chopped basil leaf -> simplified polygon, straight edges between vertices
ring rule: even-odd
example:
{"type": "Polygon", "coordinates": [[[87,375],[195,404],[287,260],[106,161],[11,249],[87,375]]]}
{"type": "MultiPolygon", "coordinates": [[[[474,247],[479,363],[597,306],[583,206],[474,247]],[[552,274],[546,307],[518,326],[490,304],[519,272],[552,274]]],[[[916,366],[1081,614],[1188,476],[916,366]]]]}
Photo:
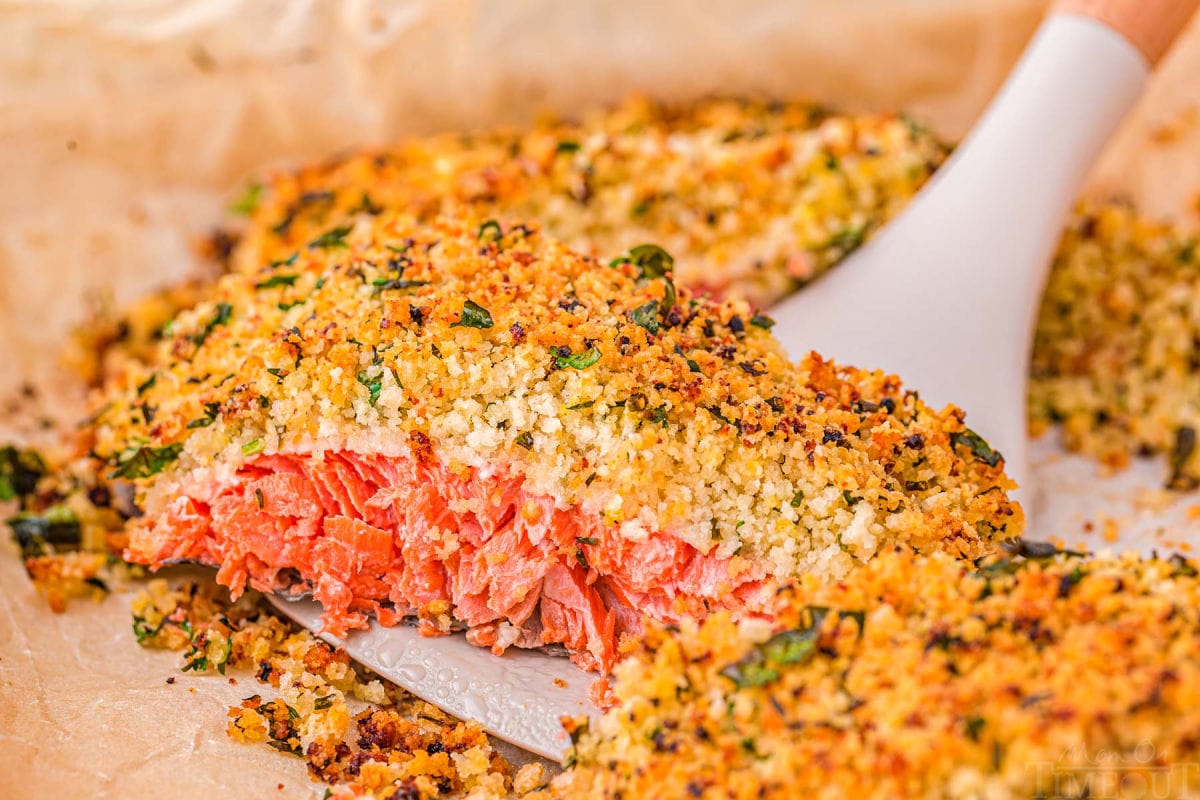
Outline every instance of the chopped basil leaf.
{"type": "Polygon", "coordinates": [[[493,327],[494,321],[489,311],[468,298],[464,304],[462,314],[459,321],[452,323],[450,327],[468,327],[480,329],[487,329],[493,327]]]}
{"type": "Polygon", "coordinates": [[[157,378],[157,373],[154,373],[145,381],[137,386],[136,391],[139,396],[156,384],[157,378]]]}
{"type": "Polygon", "coordinates": [[[350,225],[343,225],[331,229],[312,241],[307,245],[311,248],[318,248],[327,249],[344,248],[348,246],[344,239],[354,228],[350,225]]]}
{"type": "Polygon", "coordinates": [[[220,403],[214,402],[204,403],[205,416],[191,421],[185,426],[189,429],[196,429],[210,426],[215,420],[219,413],[220,407],[220,403]]]}
{"type": "Polygon", "coordinates": [[[998,452],[992,449],[989,443],[969,428],[961,432],[952,433],[950,437],[952,447],[965,446],[978,458],[990,467],[996,467],[1003,460],[1003,456],[998,452]]]}
{"type": "Polygon", "coordinates": [[[694,373],[703,373],[698,363],[694,360],[689,358],[686,361],[690,371],[694,373]]]}
{"type": "Polygon", "coordinates": [[[280,274],[274,275],[265,280],[256,283],[254,288],[259,289],[273,288],[280,286],[293,286],[300,276],[294,273],[289,274],[280,274]]]}
{"type": "Polygon", "coordinates": [[[595,364],[601,358],[601,353],[599,349],[593,345],[590,349],[584,352],[565,356],[560,355],[555,357],[555,366],[559,369],[570,368],[578,370],[586,369],[595,364]]]}
{"type": "Polygon", "coordinates": [[[119,460],[115,471],[110,474],[110,478],[138,479],[152,476],[160,472],[176,460],[183,448],[182,443],[175,443],[159,447],[141,446],[135,451],[119,460]]]}
{"type": "Polygon", "coordinates": [[[372,281],[372,285],[376,287],[376,291],[393,290],[398,290],[411,288],[428,285],[429,281],[415,280],[410,280],[398,278],[377,278],[372,281]]]}

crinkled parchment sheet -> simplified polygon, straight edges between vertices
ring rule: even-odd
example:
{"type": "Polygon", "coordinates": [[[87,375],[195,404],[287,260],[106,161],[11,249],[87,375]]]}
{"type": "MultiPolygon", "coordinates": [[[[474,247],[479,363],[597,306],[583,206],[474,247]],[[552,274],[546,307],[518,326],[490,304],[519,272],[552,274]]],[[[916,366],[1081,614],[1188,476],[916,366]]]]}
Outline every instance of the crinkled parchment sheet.
{"type": "MultiPolygon", "coordinates": [[[[218,221],[226,198],[254,171],[421,132],[524,122],[540,111],[573,112],[639,91],[675,100],[711,93],[805,96],[853,109],[907,108],[948,136],[961,135],[1015,59],[1041,13],[1039,0],[812,0],[804,2],[533,0],[435,0],[399,2],[288,0],[0,0],[0,387],[8,394],[23,380],[53,376],[55,346],[89,300],[123,301],[198,268],[190,246],[218,221]]],[[[263,748],[235,745],[224,736],[224,706],[254,691],[254,681],[179,675],[176,654],[142,652],[132,643],[125,595],[55,617],[35,597],[16,560],[0,553],[0,796],[7,798],[320,796],[299,762],[263,748]]],[[[1200,184],[1200,138],[1192,125],[1200,84],[1200,30],[1192,29],[1096,174],[1096,190],[1128,194],[1153,212],[1182,218],[1193,211],[1191,191],[1200,184]]],[[[20,419],[12,405],[0,404],[0,424],[14,427],[20,419]]],[[[76,396],[62,388],[50,395],[68,407],[76,396]]],[[[43,414],[56,406],[39,400],[25,405],[43,414]]]]}

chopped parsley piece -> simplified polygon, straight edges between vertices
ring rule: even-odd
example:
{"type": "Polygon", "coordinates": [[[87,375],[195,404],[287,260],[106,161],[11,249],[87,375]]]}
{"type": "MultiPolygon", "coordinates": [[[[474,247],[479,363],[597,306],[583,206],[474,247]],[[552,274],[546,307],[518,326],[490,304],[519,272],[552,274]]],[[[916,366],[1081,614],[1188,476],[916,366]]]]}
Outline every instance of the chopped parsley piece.
{"type": "Polygon", "coordinates": [[[568,406],[568,410],[579,410],[588,408],[593,407],[596,401],[594,400],[589,400],[572,405],[568,406]]]}
{"type": "Polygon", "coordinates": [[[637,308],[630,312],[630,319],[636,324],[642,327],[652,334],[657,334],[660,328],[658,316],[659,302],[656,300],[652,300],[647,303],[637,308]]]}
{"type": "Polygon", "coordinates": [[[23,557],[27,558],[45,555],[47,545],[63,547],[77,547],[81,544],[82,530],[75,513],[64,505],[54,505],[41,514],[21,513],[4,521],[11,529],[23,557]]]}
{"type": "Polygon", "coordinates": [[[854,495],[848,490],[844,490],[842,494],[844,500],[848,506],[853,506],[860,502],[863,498],[854,495]]]}
{"type": "Polygon", "coordinates": [[[797,490],[789,502],[792,507],[796,508],[800,506],[805,497],[805,493],[801,490],[797,490]]]}
{"type": "Polygon", "coordinates": [[[561,154],[578,152],[581,148],[580,142],[568,140],[559,141],[556,147],[556,153],[561,154]]]}
{"type": "Polygon", "coordinates": [[[110,474],[111,478],[135,479],[149,477],[159,473],[175,461],[184,447],[182,443],[174,443],[160,447],[151,447],[144,444],[130,454],[128,450],[118,461],[116,469],[110,474]]]}
{"type": "MultiPolygon", "coordinates": [[[[780,668],[787,665],[801,664],[812,658],[816,653],[821,624],[830,613],[829,609],[818,607],[809,607],[806,611],[808,624],[795,629],[784,631],[757,645],[744,658],[721,669],[720,674],[734,682],[737,688],[757,687],[775,682],[781,675],[780,668]]],[[[851,618],[857,620],[860,636],[866,619],[862,611],[838,611],[839,619],[851,618]]]]}
{"type": "Polygon", "coordinates": [[[47,472],[45,465],[41,458],[35,451],[19,449],[11,445],[0,448],[0,502],[21,498],[34,492],[38,482],[47,472]]]}
{"type": "Polygon", "coordinates": [[[205,416],[188,422],[186,426],[189,429],[203,428],[212,425],[219,413],[220,409],[220,403],[214,402],[204,403],[205,416]]]}
{"type": "Polygon", "coordinates": [[[335,698],[333,694],[329,694],[318,698],[314,701],[314,710],[324,710],[329,708],[333,705],[335,698]]]}
{"type": "Polygon", "coordinates": [[[688,358],[686,361],[690,371],[694,373],[703,373],[699,365],[695,360],[688,358]]]}
{"type": "Polygon", "coordinates": [[[232,202],[228,208],[229,212],[236,215],[249,216],[255,212],[260,204],[263,188],[261,184],[255,182],[248,185],[241,195],[232,202]]]}
{"type": "Polygon", "coordinates": [[[585,352],[563,356],[558,354],[555,358],[555,366],[559,369],[570,368],[578,370],[587,369],[596,363],[601,357],[601,352],[594,344],[590,349],[585,352]]]}
{"type": "Polygon", "coordinates": [[[367,370],[360,370],[357,375],[357,381],[368,389],[369,395],[369,402],[374,406],[380,395],[382,387],[382,375],[372,378],[368,376],[367,370]]]}
{"type": "Polygon", "coordinates": [[[214,314],[206,324],[202,330],[192,336],[193,343],[198,347],[204,343],[215,328],[228,323],[232,314],[232,305],[222,302],[217,304],[214,314]]]}
{"type": "Polygon", "coordinates": [[[531,449],[534,443],[532,435],[530,432],[526,431],[518,435],[515,440],[518,445],[527,450],[531,449]]]}
{"type": "Polygon", "coordinates": [[[459,321],[452,323],[450,327],[468,327],[480,329],[487,329],[493,327],[494,321],[489,311],[468,298],[464,304],[462,314],[459,321]]]}
{"type": "Polygon", "coordinates": [[[484,222],[480,227],[478,233],[478,241],[488,241],[499,242],[503,236],[503,231],[501,226],[496,220],[492,219],[484,222]]]}
{"type": "Polygon", "coordinates": [[[312,248],[332,249],[339,248],[344,248],[348,246],[344,239],[352,230],[352,225],[344,225],[333,228],[310,242],[308,246],[312,248]]]}
{"type": "Polygon", "coordinates": [[[590,537],[577,537],[576,540],[577,543],[583,545],[594,546],[599,544],[599,538],[588,536],[590,537]]]}
{"type": "Polygon", "coordinates": [[[764,314],[760,313],[756,313],[751,317],[750,324],[765,330],[770,330],[775,324],[775,320],[764,314]]]}
{"type": "Polygon", "coordinates": [[[847,227],[835,233],[829,240],[827,246],[841,251],[845,256],[861,247],[865,240],[867,230],[865,225],[847,227]]]}
{"type": "Polygon", "coordinates": [[[997,451],[993,450],[986,440],[970,429],[966,429],[961,432],[952,433],[950,439],[953,447],[963,446],[967,448],[978,458],[990,467],[995,467],[1003,460],[1003,456],[997,451]]]}
{"type": "Polygon", "coordinates": [[[410,280],[399,278],[377,278],[372,281],[372,285],[376,288],[376,291],[393,290],[398,290],[411,288],[428,285],[429,281],[415,280],[410,280]]]}
{"type": "Polygon", "coordinates": [[[673,268],[674,258],[662,248],[653,244],[644,244],[632,248],[629,252],[629,258],[639,269],[639,279],[651,280],[660,278],[664,279],[665,287],[662,309],[663,313],[668,312],[675,305],[676,293],[674,285],[670,277],[673,268]]]}
{"type": "Polygon", "coordinates": [[[154,386],[157,380],[157,373],[153,373],[148,379],[137,386],[136,392],[139,396],[154,386]]]}
{"type": "Polygon", "coordinates": [[[261,289],[272,288],[282,286],[293,286],[300,276],[294,273],[288,274],[277,274],[255,284],[255,289],[261,289]]]}
{"type": "Polygon", "coordinates": [[[241,449],[243,455],[249,456],[256,455],[263,452],[265,448],[265,445],[261,438],[256,438],[244,444],[241,449]]]}

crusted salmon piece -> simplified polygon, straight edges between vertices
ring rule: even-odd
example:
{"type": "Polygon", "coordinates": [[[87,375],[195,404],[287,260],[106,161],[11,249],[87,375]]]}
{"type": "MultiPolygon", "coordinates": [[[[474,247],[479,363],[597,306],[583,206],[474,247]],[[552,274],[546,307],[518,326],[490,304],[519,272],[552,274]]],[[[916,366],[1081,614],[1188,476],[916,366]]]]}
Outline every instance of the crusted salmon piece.
{"type": "Polygon", "coordinates": [[[966,428],[959,408],[930,409],[893,376],[843,367],[813,356],[790,363],[769,332],[772,321],[740,300],[716,302],[674,285],[669,254],[648,244],[606,263],[570,251],[527,222],[449,218],[428,224],[381,213],[323,232],[288,257],[224,276],[202,303],[175,319],[152,368],[128,371],[97,403],[91,446],[117,476],[139,484],[144,512],[130,527],[128,557],[151,565],[190,559],[218,565],[228,586],[311,591],[325,604],[325,626],[338,633],[363,626],[371,613],[390,623],[415,612],[431,634],[464,624],[477,643],[494,646],[563,644],[583,666],[609,669],[622,633],[639,631],[643,613],[665,622],[698,617],[715,608],[762,616],[774,582],[808,574],[835,579],[894,544],[976,558],[1021,529],[1022,510],[1008,499],[1002,457],[966,428]]]}
{"type": "Polygon", "coordinates": [[[464,207],[481,217],[501,215],[537,220],[547,232],[580,252],[610,257],[648,240],[660,244],[676,257],[678,283],[768,305],[838,263],[898,212],[944,159],[949,149],[928,130],[899,113],[837,114],[813,103],[712,99],[678,106],[633,98],[614,108],[589,114],[578,122],[548,119],[526,130],[498,130],[408,139],[389,147],[274,174],[250,188],[237,207],[251,216],[229,258],[234,269],[254,270],[265,261],[281,258],[334,225],[386,210],[403,211],[426,221],[464,207]]]}
{"type": "Polygon", "coordinates": [[[593,726],[570,725],[576,745],[548,794],[560,798],[616,798],[973,797],[1006,798],[1055,797],[1190,797],[1200,777],[1200,711],[1200,587],[1196,563],[1183,558],[1098,557],[992,558],[976,566],[940,555],[883,554],[834,585],[806,578],[782,597],[776,626],[734,621],[724,612],[672,632],[656,626],[645,634],[637,651],[616,668],[617,705],[593,726]]]}

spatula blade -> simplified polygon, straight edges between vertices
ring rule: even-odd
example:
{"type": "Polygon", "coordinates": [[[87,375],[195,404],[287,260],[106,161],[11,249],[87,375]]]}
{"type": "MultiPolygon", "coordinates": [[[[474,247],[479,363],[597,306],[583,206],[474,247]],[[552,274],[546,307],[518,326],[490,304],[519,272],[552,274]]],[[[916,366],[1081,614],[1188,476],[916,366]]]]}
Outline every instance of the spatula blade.
{"type": "MultiPolygon", "coordinates": [[[[415,695],[461,719],[476,722],[493,735],[540,756],[559,762],[571,744],[559,721],[562,716],[599,713],[586,696],[587,687],[597,677],[575,667],[568,659],[533,650],[510,649],[502,656],[495,656],[485,649],[469,644],[462,634],[437,637],[424,637],[412,626],[383,627],[372,620],[370,630],[354,632],[344,639],[320,633],[322,639],[345,650],[351,657],[415,695]]],[[[273,596],[269,599],[278,610],[307,629],[319,631],[321,606],[312,600],[291,600],[273,596]]]]}

